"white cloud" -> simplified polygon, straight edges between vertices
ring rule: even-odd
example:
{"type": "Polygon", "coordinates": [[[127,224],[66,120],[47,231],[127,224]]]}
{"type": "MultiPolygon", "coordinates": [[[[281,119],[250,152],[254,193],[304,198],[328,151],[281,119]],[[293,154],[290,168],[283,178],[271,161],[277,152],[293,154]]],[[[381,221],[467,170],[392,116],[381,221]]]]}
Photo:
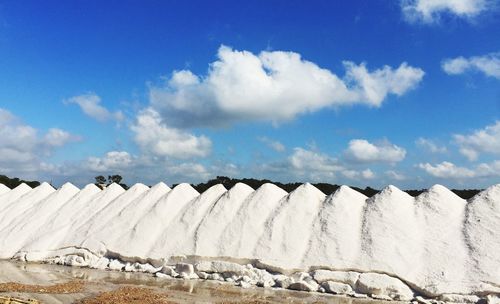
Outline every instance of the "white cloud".
{"type": "Polygon", "coordinates": [[[366,169],[362,171],[352,170],[342,170],[342,175],[350,179],[355,180],[363,179],[368,180],[372,179],[376,177],[375,173],[369,169],[366,169]]]}
{"type": "Polygon", "coordinates": [[[483,73],[487,76],[496,78],[500,80],[500,53],[491,53],[486,55],[480,56],[474,56],[469,58],[459,57],[451,59],[445,59],[442,63],[442,68],[447,74],[454,75],[463,74],[468,71],[478,71],[483,73]]]}
{"type": "Polygon", "coordinates": [[[42,159],[52,154],[56,148],[60,147],[72,141],[78,140],[78,137],[58,128],[51,128],[44,134],[40,135],[38,130],[22,122],[10,112],[0,108],[0,170],[8,173],[21,174],[27,172],[35,172],[41,169],[42,159]]]}
{"type": "Polygon", "coordinates": [[[469,19],[475,17],[489,8],[492,1],[486,0],[401,0],[401,7],[406,20],[413,22],[420,21],[426,23],[431,23],[438,22],[443,14],[450,14],[450,15],[469,19]]]}
{"type": "Polygon", "coordinates": [[[473,168],[469,168],[457,166],[450,162],[445,161],[439,164],[433,165],[428,163],[424,163],[418,164],[418,167],[426,172],[430,175],[440,178],[458,179],[459,180],[475,178],[490,177],[500,176],[500,160],[497,160],[490,163],[484,163],[480,164],[473,168]]]}
{"type": "Polygon", "coordinates": [[[167,126],[162,120],[157,112],[150,108],[147,108],[139,113],[135,123],[130,127],[134,134],[134,140],[144,152],[150,154],[161,157],[169,157],[183,159],[198,157],[205,157],[210,153],[212,144],[210,140],[204,136],[197,136],[178,129],[167,126]]]}
{"type": "Polygon", "coordinates": [[[337,172],[343,169],[339,164],[337,160],[319,151],[306,149],[297,146],[290,155],[285,160],[268,163],[264,163],[258,162],[251,166],[248,170],[258,174],[264,174],[263,178],[271,178],[277,180],[299,180],[304,182],[309,181],[330,181],[334,179],[337,172]]]}
{"type": "Polygon", "coordinates": [[[198,163],[183,163],[175,165],[168,167],[169,173],[181,179],[185,179],[184,182],[188,182],[192,180],[206,180],[211,177],[211,173],[202,165],[198,163]]]}
{"type": "Polygon", "coordinates": [[[76,136],[73,135],[68,132],[65,131],[57,128],[50,128],[44,137],[43,142],[43,143],[49,146],[56,147],[60,147],[64,145],[69,142],[74,141],[80,140],[80,137],[76,136]]]}
{"type": "Polygon", "coordinates": [[[370,169],[358,170],[349,169],[338,163],[338,160],[328,155],[315,150],[305,149],[297,146],[288,157],[286,162],[266,164],[262,165],[261,168],[267,175],[277,173],[289,179],[294,176],[300,178],[305,178],[311,181],[323,182],[328,181],[333,181],[338,173],[352,180],[369,180],[374,179],[377,175],[370,169]]]}
{"type": "Polygon", "coordinates": [[[369,169],[366,169],[361,172],[361,177],[365,179],[372,179],[376,177],[375,173],[369,169]]]}
{"type": "Polygon", "coordinates": [[[304,172],[328,172],[333,175],[335,171],[339,170],[341,167],[338,165],[336,160],[322,153],[304,149],[297,146],[294,150],[293,154],[288,157],[288,160],[291,166],[295,171],[304,172]]]}
{"type": "Polygon", "coordinates": [[[112,173],[116,171],[120,171],[132,165],[132,156],[128,152],[124,151],[111,151],[106,153],[104,157],[101,158],[97,157],[92,157],[88,158],[87,162],[85,167],[92,171],[99,172],[112,173]]]}
{"type": "Polygon", "coordinates": [[[274,140],[264,136],[265,137],[258,137],[258,140],[265,144],[272,149],[277,152],[284,152],[286,148],[285,147],[281,142],[274,140]]]}
{"type": "Polygon", "coordinates": [[[107,121],[112,120],[120,121],[124,119],[124,115],[121,111],[111,112],[107,109],[101,105],[101,98],[93,93],[89,93],[81,95],[72,97],[64,101],[65,104],[77,104],[86,115],[98,121],[103,122],[107,121]]]}
{"type": "Polygon", "coordinates": [[[480,153],[490,153],[496,155],[500,155],[500,121],[496,121],[494,124],[487,126],[483,129],[477,130],[471,134],[467,135],[457,134],[453,136],[455,141],[460,147],[460,152],[470,160],[473,161],[477,159],[480,153]]]}
{"type": "Polygon", "coordinates": [[[393,170],[389,170],[385,172],[386,176],[388,176],[390,179],[398,181],[401,181],[406,179],[406,176],[393,170]]]}
{"type": "Polygon", "coordinates": [[[428,151],[432,153],[445,153],[447,152],[447,148],[445,146],[441,146],[437,144],[433,141],[432,140],[420,137],[415,142],[417,146],[428,151]]]}
{"type": "Polygon", "coordinates": [[[319,110],[325,108],[353,104],[363,104],[371,106],[380,106],[387,95],[392,94],[400,96],[416,86],[423,78],[424,73],[421,69],[412,67],[405,63],[394,69],[388,66],[369,72],[364,64],[357,65],[351,62],[343,62],[347,73],[344,80],[326,69],[322,69],[315,63],[302,59],[299,53],[278,51],[264,51],[257,55],[247,51],[238,51],[222,45],[218,52],[218,60],[210,64],[208,75],[198,76],[187,70],[175,71],[163,86],[150,86],[150,105],[161,114],[170,125],[184,127],[225,125],[241,121],[264,121],[279,122],[293,119],[298,115],[319,110]]]}
{"type": "Polygon", "coordinates": [[[406,155],[406,150],[402,148],[387,141],[375,144],[371,143],[366,140],[362,139],[354,139],[349,142],[348,148],[344,151],[346,158],[359,162],[383,162],[394,163],[402,161],[406,155]]]}
{"type": "Polygon", "coordinates": [[[376,70],[372,72],[368,71],[364,63],[357,65],[348,61],[343,63],[346,68],[346,79],[351,83],[355,83],[358,96],[358,100],[363,101],[373,106],[380,106],[388,94],[393,94],[399,96],[416,87],[423,77],[424,73],[421,69],[412,67],[406,63],[402,63],[396,70],[386,65],[381,69],[376,70]]]}

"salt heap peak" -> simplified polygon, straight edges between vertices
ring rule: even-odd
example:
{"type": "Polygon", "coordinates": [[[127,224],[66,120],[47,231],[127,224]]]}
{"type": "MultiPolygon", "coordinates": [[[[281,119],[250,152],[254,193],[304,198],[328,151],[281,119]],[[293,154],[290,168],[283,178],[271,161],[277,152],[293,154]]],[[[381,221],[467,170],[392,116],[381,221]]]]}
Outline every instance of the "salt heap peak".
{"type": "Polygon", "coordinates": [[[215,256],[223,254],[222,245],[228,241],[222,234],[227,226],[233,218],[243,203],[254,191],[252,188],[245,184],[241,183],[238,183],[222,195],[204,217],[196,231],[195,236],[195,251],[197,255],[208,256],[215,256]]]}
{"type": "Polygon", "coordinates": [[[422,292],[430,295],[434,295],[438,289],[444,289],[449,288],[450,291],[462,285],[467,279],[465,266],[468,258],[467,246],[464,241],[463,230],[463,225],[465,217],[466,200],[461,198],[445,187],[440,185],[435,185],[415,198],[415,213],[419,226],[421,242],[420,248],[426,253],[425,262],[419,263],[419,267],[414,270],[411,277],[413,281],[418,282],[425,287],[422,292]],[[426,276],[436,278],[446,278],[447,283],[447,287],[441,286],[431,286],[421,279],[426,276]],[[442,252],[453,252],[454,258],[450,260],[447,255],[442,254],[442,252]]]}
{"type": "Polygon", "coordinates": [[[101,191],[103,190],[95,185],[96,184],[90,183],[92,184],[88,184],[82,188],[82,192],[84,190],[92,191],[89,189],[94,189],[100,191],[101,191]]]}
{"type": "Polygon", "coordinates": [[[345,185],[341,185],[327,200],[328,203],[340,202],[354,200],[358,201],[359,200],[366,200],[367,196],[345,185]]]}
{"type": "Polygon", "coordinates": [[[94,184],[88,184],[81,190],[72,197],[59,209],[50,216],[42,227],[32,235],[30,241],[29,239],[21,250],[29,254],[25,257],[28,261],[32,260],[36,261],[48,256],[50,250],[58,249],[57,246],[58,242],[67,235],[67,231],[72,228],[76,228],[71,223],[73,217],[79,214],[80,207],[86,205],[91,198],[102,190],[94,184]]]}
{"type": "Polygon", "coordinates": [[[162,189],[167,190],[171,190],[171,188],[167,186],[164,182],[160,182],[151,187],[152,190],[160,190],[162,189]]]}
{"type": "Polygon", "coordinates": [[[22,183],[16,187],[8,192],[3,194],[4,195],[0,195],[0,219],[2,215],[1,211],[7,208],[10,204],[18,199],[25,194],[32,190],[33,189],[24,183],[22,183]]]}
{"type": "MultiPolygon", "coordinates": [[[[208,212],[212,208],[219,198],[227,192],[226,188],[220,183],[209,188],[187,204],[185,206],[169,224],[151,248],[151,255],[155,258],[178,255],[195,255],[196,232],[200,224],[208,212]]],[[[177,187],[173,188],[175,192],[177,187]]]]}
{"type": "MultiPolygon", "coordinates": [[[[125,223],[129,223],[128,227],[123,229],[124,233],[117,238],[108,241],[109,247],[126,256],[134,256],[143,259],[147,259],[151,248],[158,243],[161,236],[173,220],[185,207],[189,203],[200,195],[192,186],[186,183],[182,183],[173,188],[157,199],[146,204],[146,208],[141,209],[141,218],[135,218],[134,215],[136,210],[130,209],[134,212],[126,212],[128,218],[123,219],[125,223]],[[129,245],[134,243],[134,247],[129,245]]],[[[174,237],[169,235],[168,237],[174,237]]]]}
{"type": "Polygon", "coordinates": [[[366,201],[362,222],[361,249],[358,260],[360,264],[364,265],[363,269],[385,269],[389,273],[409,273],[414,272],[415,258],[420,255],[421,249],[419,229],[419,225],[415,215],[414,198],[391,184],[366,201]]]}
{"type": "Polygon", "coordinates": [[[435,184],[427,190],[420,194],[419,196],[427,196],[427,199],[439,199],[460,200],[464,200],[461,198],[453,192],[444,186],[439,184],[435,184]]]}
{"type": "MultiPolygon", "coordinates": [[[[119,252],[124,254],[130,251],[122,251],[129,247],[129,241],[134,238],[130,236],[130,231],[135,231],[140,235],[142,231],[140,227],[143,227],[151,229],[151,227],[147,227],[147,223],[137,226],[138,222],[145,217],[145,214],[151,210],[152,206],[156,204],[160,199],[168,194],[171,190],[165,183],[158,183],[146,191],[122,208],[95,236],[99,240],[105,239],[106,241],[107,249],[112,252],[119,252]]],[[[167,220],[167,218],[165,217],[158,216],[158,221],[167,220]]]]}
{"type": "Polygon", "coordinates": [[[185,193],[194,193],[194,192],[199,195],[200,193],[193,188],[190,184],[186,183],[181,183],[177,185],[171,190],[174,190],[185,193]]]}
{"type": "Polygon", "coordinates": [[[309,241],[312,233],[311,228],[325,198],[325,194],[309,183],[305,183],[297,188],[280,201],[277,207],[267,220],[266,224],[266,230],[260,239],[255,249],[255,253],[258,258],[268,261],[280,261],[285,263],[279,267],[286,266],[292,268],[298,267],[308,250],[309,241]]]}
{"type": "Polygon", "coordinates": [[[471,201],[473,201],[477,199],[483,199],[500,204],[500,184],[496,184],[489,187],[477,194],[472,198],[471,197],[471,201]]]}
{"type": "Polygon", "coordinates": [[[328,291],[339,290],[370,293],[379,298],[408,299],[417,294],[440,299],[478,299],[490,294],[500,294],[500,229],[500,185],[491,186],[467,202],[439,184],[415,198],[391,185],[371,198],[343,185],[329,197],[310,184],[304,184],[289,194],[272,184],[265,184],[255,191],[240,183],[228,191],[220,184],[200,194],[188,184],[181,184],[171,190],[161,182],[150,189],[143,185],[135,185],[127,191],[114,183],[102,191],[90,184],[80,191],[68,184],[56,191],[46,183],[34,189],[24,185],[0,195],[0,249],[19,251],[5,254],[29,261],[41,261],[131,271],[157,271],[174,276],[183,269],[191,273],[188,277],[236,280],[240,283],[317,290],[319,280],[310,270],[320,270],[356,278],[350,283],[338,280],[339,276],[329,276],[321,287],[328,291]],[[207,261],[217,266],[213,272],[196,270],[199,264],[207,261]],[[356,273],[346,273],[346,269],[356,269],[356,273]],[[252,261],[251,265],[240,265],[252,261]]]}
{"type": "Polygon", "coordinates": [[[373,196],[376,198],[381,197],[385,197],[392,196],[390,197],[404,196],[411,197],[409,194],[403,191],[397,187],[393,185],[389,185],[385,187],[384,187],[381,191],[373,196]]]}
{"type": "MultiPolygon", "coordinates": [[[[467,205],[465,227],[464,232],[471,263],[469,276],[476,279],[471,281],[484,282],[482,288],[492,290],[500,294],[500,266],[500,249],[500,184],[496,184],[484,190],[472,198],[467,205]]],[[[481,290],[481,287],[476,287],[477,290],[481,290]]]]}
{"type": "Polygon", "coordinates": [[[68,182],[64,184],[63,184],[59,190],[68,191],[80,191],[80,189],[72,184],[73,183],[68,182]]]}
{"type": "Polygon", "coordinates": [[[106,227],[112,222],[118,213],[122,210],[130,203],[147,191],[150,188],[143,184],[137,183],[117,197],[97,212],[95,214],[89,221],[80,227],[74,237],[77,242],[81,243],[81,246],[88,249],[93,252],[105,253],[106,249],[102,244],[101,239],[103,238],[95,237],[106,227]]]}
{"type": "Polygon", "coordinates": [[[336,268],[341,269],[349,268],[353,261],[358,258],[360,251],[362,221],[363,211],[367,197],[357,191],[346,186],[342,186],[333,193],[327,197],[316,219],[313,224],[313,231],[308,252],[303,259],[303,263],[309,266],[326,265],[331,265],[336,268]]]}
{"type": "Polygon", "coordinates": [[[125,190],[120,185],[116,183],[113,183],[109,185],[104,189],[108,190],[113,191],[125,190]]]}
{"type": "Polygon", "coordinates": [[[266,183],[250,194],[250,196],[244,201],[232,220],[227,226],[222,234],[222,239],[227,240],[231,240],[220,244],[221,250],[225,255],[243,258],[252,258],[258,240],[262,237],[265,232],[266,226],[264,225],[272,212],[280,202],[288,193],[274,184],[266,183]]]}
{"type": "Polygon", "coordinates": [[[9,191],[11,190],[6,186],[4,184],[0,184],[0,195],[1,195],[8,192],[9,191]]]}
{"type": "Polygon", "coordinates": [[[25,185],[23,186],[21,185],[7,194],[12,194],[18,191],[15,189],[19,188],[19,193],[22,193],[22,196],[15,197],[15,200],[10,199],[9,203],[4,205],[4,208],[0,214],[0,230],[6,227],[9,227],[10,223],[20,216],[22,214],[29,208],[45,198],[49,195],[55,191],[55,189],[47,183],[42,183],[42,184],[33,189],[28,190],[29,186],[25,185]]]}
{"type": "Polygon", "coordinates": [[[48,183],[44,183],[40,186],[40,191],[44,190],[48,191],[52,190],[51,193],[35,204],[31,205],[29,201],[21,206],[23,216],[17,217],[10,221],[9,225],[2,230],[5,237],[1,239],[0,254],[1,259],[11,257],[25,245],[26,241],[44,225],[46,220],[80,190],[68,182],[62,187],[55,191],[48,183]]]}
{"type": "Polygon", "coordinates": [[[13,190],[20,190],[18,191],[22,190],[27,191],[25,190],[30,190],[34,189],[32,188],[28,185],[25,183],[21,183],[21,184],[14,188],[13,190]]]}

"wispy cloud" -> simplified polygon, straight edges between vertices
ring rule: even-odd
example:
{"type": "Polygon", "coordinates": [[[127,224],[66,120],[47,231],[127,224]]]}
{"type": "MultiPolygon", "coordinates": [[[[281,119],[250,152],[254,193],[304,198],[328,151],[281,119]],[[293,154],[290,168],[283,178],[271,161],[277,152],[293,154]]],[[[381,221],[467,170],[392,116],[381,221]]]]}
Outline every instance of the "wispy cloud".
{"type": "Polygon", "coordinates": [[[101,104],[101,98],[97,95],[93,93],[84,94],[72,97],[65,100],[64,101],[65,104],[77,104],[86,115],[98,121],[103,122],[111,120],[120,121],[124,119],[124,114],[120,111],[111,112],[103,106],[101,104]]]}
{"type": "Polygon", "coordinates": [[[284,145],[280,142],[276,140],[273,140],[267,137],[263,136],[256,138],[260,141],[265,144],[272,149],[277,152],[284,152],[286,149],[284,145]]]}
{"type": "Polygon", "coordinates": [[[441,19],[442,15],[447,14],[461,18],[471,19],[491,8],[493,1],[487,0],[401,0],[401,8],[406,20],[410,22],[437,23],[441,19]]]}
{"type": "Polygon", "coordinates": [[[500,176],[500,160],[497,160],[490,163],[482,163],[472,168],[462,167],[464,166],[458,166],[450,162],[446,161],[433,165],[429,163],[422,163],[418,164],[418,167],[428,173],[428,174],[438,178],[462,180],[474,178],[491,177],[495,177],[500,176]]]}
{"type": "Polygon", "coordinates": [[[345,157],[350,160],[357,162],[362,162],[373,163],[377,162],[396,163],[401,161],[405,158],[406,154],[406,150],[403,148],[393,144],[387,141],[383,141],[379,143],[370,143],[369,141],[362,139],[354,139],[349,142],[348,148],[344,152],[345,157]]]}
{"type": "Polygon", "coordinates": [[[459,134],[455,134],[453,137],[455,141],[460,147],[460,153],[467,157],[471,161],[477,160],[480,153],[487,153],[495,155],[500,155],[500,121],[496,121],[494,124],[486,126],[482,129],[476,130],[471,133],[467,135],[459,134]]]}
{"type": "Polygon", "coordinates": [[[452,75],[456,75],[463,74],[469,71],[476,71],[480,72],[489,77],[500,79],[500,52],[498,53],[491,53],[486,55],[480,56],[474,56],[469,58],[459,57],[451,59],[445,59],[442,63],[442,69],[448,74],[452,75]]]}
{"type": "Polygon", "coordinates": [[[51,128],[43,134],[35,128],[22,122],[20,119],[8,111],[0,108],[0,170],[6,172],[26,172],[35,173],[43,168],[44,158],[51,156],[55,150],[71,142],[80,140],[80,137],[58,128],[51,128]]]}
{"type": "Polygon", "coordinates": [[[426,138],[420,137],[415,142],[415,144],[419,147],[432,153],[445,153],[447,152],[447,148],[434,142],[435,141],[426,138]]]}

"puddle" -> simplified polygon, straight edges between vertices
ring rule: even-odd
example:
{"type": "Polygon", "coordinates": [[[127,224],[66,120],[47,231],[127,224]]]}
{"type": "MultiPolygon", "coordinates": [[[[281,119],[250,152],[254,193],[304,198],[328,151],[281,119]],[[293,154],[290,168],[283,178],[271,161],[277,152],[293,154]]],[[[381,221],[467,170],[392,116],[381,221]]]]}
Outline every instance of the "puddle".
{"type": "Polygon", "coordinates": [[[95,270],[93,269],[41,264],[31,264],[9,261],[0,261],[0,284],[9,282],[30,285],[41,285],[48,286],[67,283],[83,282],[83,288],[76,293],[40,293],[34,292],[30,289],[26,292],[10,291],[0,292],[0,297],[16,297],[24,299],[35,299],[42,303],[75,303],[85,299],[95,297],[104,292],[116,291],[123,287],[129,287],[132,291],[136,287],[149,289],[153,292],[168,297],[168,303],[244,303],[248,304],[267,303],[324,303],[347,304],[371,304],[384,302],[367,299],[360,299],[317,293],[298,292],[289,290],[268,288],[251,288],[245,289],[226,283],[211,281],[156,278],[150,274],[95,270]]]}

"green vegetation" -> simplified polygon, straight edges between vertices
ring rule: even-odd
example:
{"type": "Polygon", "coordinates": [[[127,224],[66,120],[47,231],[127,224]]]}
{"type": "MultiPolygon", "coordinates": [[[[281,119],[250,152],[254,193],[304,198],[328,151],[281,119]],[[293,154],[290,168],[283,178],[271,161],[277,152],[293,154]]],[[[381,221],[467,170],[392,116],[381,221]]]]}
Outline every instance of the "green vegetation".
{"type": "Polygon", "coordinates": [[[95,185],[101,188],[102,189],[112,184],[113,183],[119,184],[120,186],[126,190],[129,188],[126,184],[122,183],[121,182],[123,178],[119,175],[108,175],[107,181],[104,176],[100,175],[95,177],[95,185]]]}
{"type": "MultiPolygon", "coordinates": [[[[285,183],[275,182],[265,179],[258,179],[248,178],[238,179],[222,176],[219,176],[204,183],[192,184],[193,187],[200,193],[217,184],[222,184],[227,189],[232,188],[235,184],[240,182],[246,184],[254,189],[258,188],[265,183],[272,183],[288,192],[292,191],[302,184],[298,182],[292,183],[285,183]]],[[[123,178],[119,175],[110,175],[106,178],[101,175],[95,177],[95,184],[102,189],[107,186],[115,182],[125,189],[129,188],[126,184],[122,183],[123,178]]],[[[10,178],[4,175],[0,175],[0,184],[3,184],[12,189],[16,187],[21,183],[25,183],[33,188],[39,186],[41,182],[35,181],[27,181],[16,178],[10,178]]],[[[452,189],[451,191],[463,199],[469,199],[481,191],[481,189],[452,189]]],[[[314,183],[313,185],[327,195],[334,193],[340,186],[336,184],[322,183],[314,183]]],[[[369,197],[373,196],[381,190],[368,187],[364,188],[350,187],[369,197]]],[[[426,190],[422,189],[420,190],[403,190],[413,196],[417,196],[426,190]]],[[[172,186],[175,187],[177,183],[172,186]]]]}
{"type": "MultiPolygon", "coordinates": [[[[223,176],[217,176],[217,177],[206,182],[195,185],[191,185],[199,192],[203,192],[212,186],[218,184],[224,185],[226,189],[232,188],[236,183],[241,182],[246,184],[254,189],[258,188],[265,183],[272,183],[288,192],[292,191],[302,184],[297,182],[284,184],[279,182],[274,182],[266,179],[262,180],[250,178],[236,179],[223,176]]],[[[340,186],[336,184],[322,183],[314,183],[313,185],[327,195],[334,193],[340,186]]],[[[454,189],[450,190],[462,198],[469,199],[481,191],[480,189],[467,189],[461,190],[454,189]]],[[[364,188],[350,187],[369,197],[373,196],[381,190],[368,187],[364,188]]],[[[417,196],[426,190],[424,189],[420,190],[403,190],[413,196],[417,196]]]]}
{"type": "Polygon", "coordinates": [[[17,178],[10,178],[4,175],[0,175],[0,184],[3,184],[12,189],[16,187],[22,183],[24,183],[33,188],[39,186],[40,184],[40,182],[36,181],[28,181],[17,178]]]}

